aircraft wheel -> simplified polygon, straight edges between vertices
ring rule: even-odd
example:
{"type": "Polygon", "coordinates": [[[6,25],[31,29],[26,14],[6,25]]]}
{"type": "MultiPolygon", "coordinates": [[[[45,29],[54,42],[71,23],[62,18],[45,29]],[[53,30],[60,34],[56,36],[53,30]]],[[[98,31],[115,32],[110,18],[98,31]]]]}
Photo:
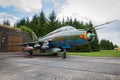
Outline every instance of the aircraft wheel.
{"type": "Polygon", "coordinates": [[[62,59],[65,59],[66,57],[66,52],[63,52],[62,57],[62,59]]]}
{"type": "Polygon", "coordinates": [[[53,56],[57,56],[57,53],[54,53],[53,56]]]}
{"type": "Polygon", "coordinates": [[[29,54],[29,55],[33,55],[33,53],[30,49],[29,54]]]}

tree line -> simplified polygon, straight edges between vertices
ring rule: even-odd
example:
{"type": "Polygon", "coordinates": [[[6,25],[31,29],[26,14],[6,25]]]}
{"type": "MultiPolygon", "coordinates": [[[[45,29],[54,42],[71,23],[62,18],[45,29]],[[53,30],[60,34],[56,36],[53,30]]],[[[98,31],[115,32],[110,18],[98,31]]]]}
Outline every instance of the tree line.
{"type": "Polygon", "coordinates": [[[103,38],[100,42],[100,49],[105,50],[112,50],[117,47],[119,46],[113,44],[111,41],[104,39],[103,38]]]}

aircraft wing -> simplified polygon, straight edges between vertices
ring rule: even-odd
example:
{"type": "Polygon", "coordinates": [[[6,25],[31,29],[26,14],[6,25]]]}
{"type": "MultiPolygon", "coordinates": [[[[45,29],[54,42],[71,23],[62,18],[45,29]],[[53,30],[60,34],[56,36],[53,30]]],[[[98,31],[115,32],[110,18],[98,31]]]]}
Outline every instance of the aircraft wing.
{"type": "Polygon", "coordinates": [[[27,46],[36,47],[40,46],[39,42],[25,42],[27,43],[22,43],[9,46],[7,47],[13,47],[17,46],[26,47],[27,46]]]}
{"type": "Polygon", "coordinates": [[[21,43],[14,46],[23,46],[24,47],[28,45],[31,46],[33,46],[37,43],[33,42],[28,42],[24,43],[21,43]]]}
{"type": "Polygon", "coordinates": [[[15,45],[7,46],[10,47],[20,46],[24,47],[29,46],[34,48],[39,47],[43,44],[41,43],[44,43],[44,41],[39,41],[38,37],[36,36],[34,32],[33,33],[33,41],[32,42],[28,42],[16,44],[15,45]]]}

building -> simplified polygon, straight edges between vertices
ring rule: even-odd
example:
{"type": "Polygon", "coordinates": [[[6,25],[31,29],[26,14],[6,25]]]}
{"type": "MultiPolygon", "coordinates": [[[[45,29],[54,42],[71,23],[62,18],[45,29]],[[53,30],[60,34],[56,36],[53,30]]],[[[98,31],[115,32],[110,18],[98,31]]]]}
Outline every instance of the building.
{"type": "Polygon", "coordinates": [[[32,40],[31,35],[30,37],[29,33],[22,31],[16,28],[7,27],[1,26],[0,27],[0,52],[11,52],[22,51],[22,47],[20,46],[14,46],[12,45],[14,45],[27,42],[31,42],[32,40]],[[9,47],[12,46],[13,46],[13,47],[9,47]]]}

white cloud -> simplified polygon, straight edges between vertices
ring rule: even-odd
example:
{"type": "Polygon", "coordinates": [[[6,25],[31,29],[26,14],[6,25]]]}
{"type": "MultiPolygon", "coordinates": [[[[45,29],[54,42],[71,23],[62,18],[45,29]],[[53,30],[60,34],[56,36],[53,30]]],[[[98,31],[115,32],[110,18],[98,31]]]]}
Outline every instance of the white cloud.
{"type": "Polygon", "coordinates": [[[52,0],[56,8],[60,8],[64,3],[66,1],[62,0],[52,0]]]}
{"type": "Polygon", "coordinates": [[[15,24],[18,19],[19,21],[19,18],[15,16],[5,13],[0,13],[0,24],[2,24],[4,20],[9,20],[12,27],[14,24],[14,22],[15,24]]]}
{"type": "Polygon", "coordinates": [[[0,6],[5,8],[6,7],[12,6],[15,7],[16,10],[24,12],[39,12],[42,6],[41,1],[42,0],[0,0],[0,6]]]}
{"type": "Polygon", "coordinates": [[[67,0],[67,3],[60,8],[59,7],[59,12],[58,17],[61,18],[66,17],[64,18],[69,17],[76,18],[80,20],[82,19],[83,20],[87,21],[92,20],[93,23],[94,21],[94,24],[102,23],[110,20],[120,19],[120,14],[119,16],[120,12],[120,0],[67,0]]]}

